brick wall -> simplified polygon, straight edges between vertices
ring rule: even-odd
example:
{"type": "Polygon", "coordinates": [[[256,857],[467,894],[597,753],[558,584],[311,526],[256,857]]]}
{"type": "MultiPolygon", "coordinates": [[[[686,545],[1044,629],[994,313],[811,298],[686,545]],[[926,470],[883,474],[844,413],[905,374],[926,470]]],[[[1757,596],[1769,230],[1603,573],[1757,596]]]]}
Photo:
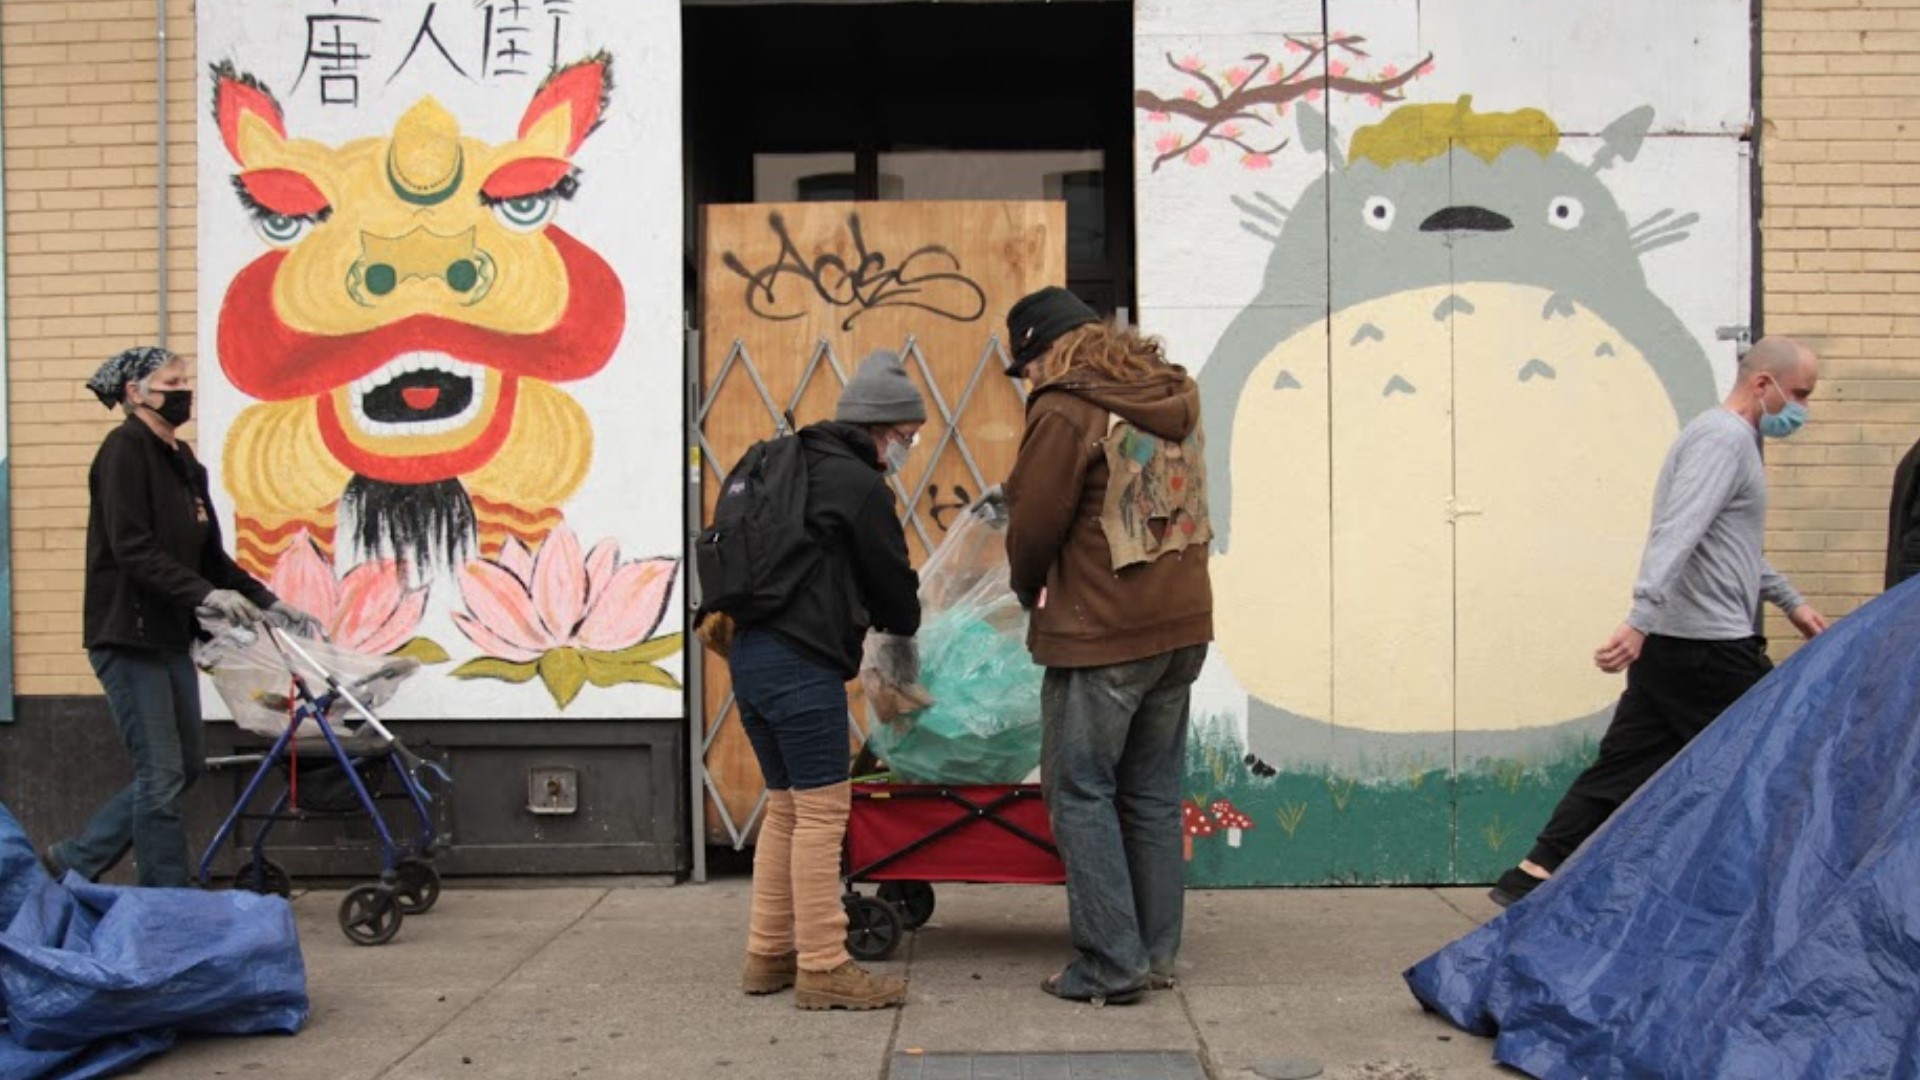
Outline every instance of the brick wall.
{"type": "MultiPolygon", "coordinates": [[[[1920,185],[1920,0],[1765,0],[1763,11],[1763,302],[1766,332],[1798,336],[1816,347],[1825,361],[1809,427],[1791,440],[1769,445],[1772,491],[1769,544],[1773,563],[1830,616],[1846,613],[1881,592],[1892,469],[1920,434],[1920,185]]],[[[1770,631],[1783,655],[1795,634],[1775,615],[1770,631]]]]}
{"type": "MultiPolygon", "coordinates": [[[[8,371],[10,402],[16,692],[29,695],[99,693],[79,641],[87,463],[114,419],[81,386],[101,360],[128,345],[154,340],[157,328],[157,24],[153,0],[5,0],[0,6],[0,74],[4,77],[8,371]]],[[[194,50],[191,0],[168,0],[170,260],[170,347],[191,356],[194,344],[194,50]]]]}

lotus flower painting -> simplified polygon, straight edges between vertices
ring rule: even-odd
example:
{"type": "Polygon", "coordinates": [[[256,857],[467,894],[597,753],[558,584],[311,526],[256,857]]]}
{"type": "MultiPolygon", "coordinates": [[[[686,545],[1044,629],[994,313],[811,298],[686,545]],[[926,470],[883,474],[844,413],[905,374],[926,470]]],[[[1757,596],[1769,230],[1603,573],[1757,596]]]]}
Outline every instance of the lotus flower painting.
{"type": "Polygon", "coordinates": [[[681,650],[682,633],[651,637],[663,620],[679,569],[679,559],[666,557],[622,560],[617,542],[605,539],[584,553],[574,532],[564,524],[546,537],[534,552],[515,539],[505,543],[498,558],[470,560],[458,574],[465,610],[453,613],[454,624],[485,654],[453,670],[454,677],[524,683],[538,676],[558,707],[567,708],[588,682],[601,688],[634,682],[679,691],[680,683],[658,663],[681,650]]]}
{"type": "Polygon", "coordinates": [[[407,588],[407,567],[396,559],[377,559],[362,563],[339,578],[310,535],[301,530],[275,567],[268,585],[277,596],[318,619],[327,640],[342,648],[364,654],[391,654],[411,657],[425,663],[442,663],[450,658],[444,649],[430,639],[414,636],[428,605],[428,587],[407,588]]]}

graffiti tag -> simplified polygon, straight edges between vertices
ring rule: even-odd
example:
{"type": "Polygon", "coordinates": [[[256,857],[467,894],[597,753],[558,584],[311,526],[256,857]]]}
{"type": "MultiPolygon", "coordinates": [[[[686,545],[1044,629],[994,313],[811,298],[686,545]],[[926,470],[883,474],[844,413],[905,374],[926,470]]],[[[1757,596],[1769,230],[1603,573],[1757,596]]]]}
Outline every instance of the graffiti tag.
{"type": "Polygon", "coordinates": [[[985,314],[986,300],[983,288],[962,272],[958,258],[942,245],[926,245],[911,251],[895,265],[886,253],[868,249],[858,214],[848,214],[847,227],[853,250],[851,259],[827,250],[807,261],[793,240],[781,213],[769,214],[768,225],[781,244],[775,261],[753,272],[731,251],[722,254],[723,265],[746,280],[745,294],[749,310],[763,318],[784,322],[805,316],[805,304],[815,297],[835,308],[852,308],[840,327],[847,331],[862,314],[885,307],[912,307],[959,322],[973,322],[985,314]],[[783,296],[778,291],[784,277],[796,280],[783,296]]]}
{"type": "Polygon", "coordinates": [[[944,532],[949,530],[951,526],[950,518],[955,514],[968,509],[972,503],[972,496],[964,486],[954,484],[951,489],[953,502],[941,502],[942,489],[939,484],[930,485],[929,491],[932,501],[929,506],[929,514],[936,526],[944,532]]]}

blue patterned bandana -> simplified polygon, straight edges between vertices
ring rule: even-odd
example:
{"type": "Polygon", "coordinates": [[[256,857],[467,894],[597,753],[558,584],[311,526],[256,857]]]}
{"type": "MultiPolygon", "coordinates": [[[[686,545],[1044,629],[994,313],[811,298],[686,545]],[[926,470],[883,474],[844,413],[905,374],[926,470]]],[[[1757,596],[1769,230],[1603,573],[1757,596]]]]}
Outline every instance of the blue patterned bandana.
{"type": "Polygon", "coordinates": [[[87,387],[109,410],[121,405],[125,398],[125,387],[128,382],[138,382],[177,357],[165,348],[153,346],[134,346],[106,361],[86,383],[87,387]]]}

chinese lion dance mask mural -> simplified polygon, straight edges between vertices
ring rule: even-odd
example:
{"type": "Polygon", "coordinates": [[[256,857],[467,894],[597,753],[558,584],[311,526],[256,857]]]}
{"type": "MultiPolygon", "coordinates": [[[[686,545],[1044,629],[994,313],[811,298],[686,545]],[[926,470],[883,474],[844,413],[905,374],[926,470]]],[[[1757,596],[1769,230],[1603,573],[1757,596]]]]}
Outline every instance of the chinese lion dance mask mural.
{"type": "Polygon", "coordinates": [[[559,385],[592,376],[611,359],[626,323],[622,284],[603,258],[553,221],[578,184],[574,156],[598,125],[611,86],[610,59],[603,55],[556,70],[530,98],[513,140],[493,145],[462,133],[458,120],[429,95],[412,104],[386,134],[330,145],[289,135],[279,104],[264,85],[224,64],[214,69],[214,109],[221,139],[238,168],[233,186],[267,250],[235,275],[219,307],[218,358],[228,381],[258,402],[238,415],[225,446],[222,471],[236,510],[236,542],[243,566],[264,576],[303,533],[331,558],[342,525],[359,551],[390,554],[416,567],[457,567],[476,545],[482,557],[497,557],[511,540],[534,547],[561,523],[563,506],[584,481],[592,456],[592,431],[584,411],[559,385]]]}

